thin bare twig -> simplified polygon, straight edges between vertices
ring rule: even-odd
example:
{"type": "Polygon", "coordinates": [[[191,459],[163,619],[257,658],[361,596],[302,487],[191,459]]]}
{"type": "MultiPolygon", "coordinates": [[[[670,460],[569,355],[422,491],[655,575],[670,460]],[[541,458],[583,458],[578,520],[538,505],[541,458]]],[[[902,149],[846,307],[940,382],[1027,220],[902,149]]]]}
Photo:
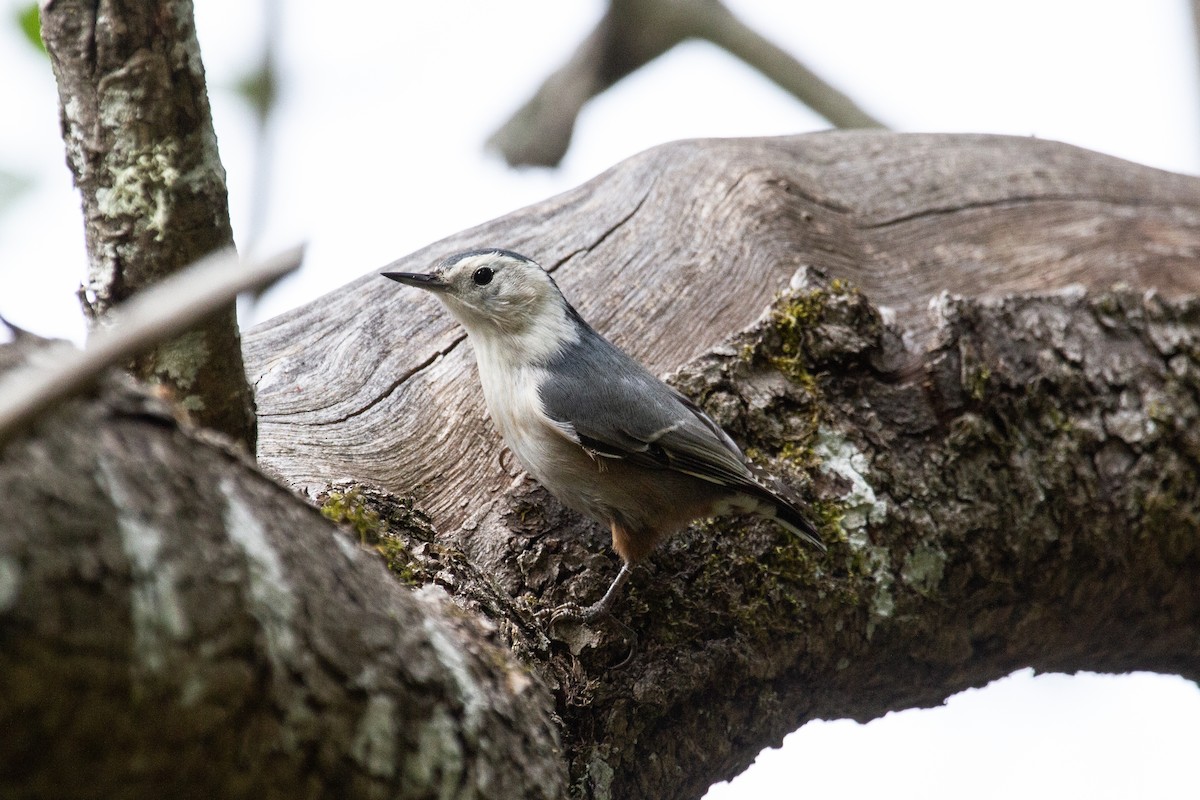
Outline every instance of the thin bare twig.
{"type": "Polygon", "coordinates": [[[238,294],[268,285],[300,266],[304,248],[296,247],[269,258],[245,264],[227,250],[207,257],[182,271],[138,293],[110,313],[107,325],[94,331],[83,351],[65,343],[53,345],[53,352],[31,364],[19,367],[0,378],[0,443],[53,406],[86,388],[104,371],[182,332],[233,300],[238,294]]]}

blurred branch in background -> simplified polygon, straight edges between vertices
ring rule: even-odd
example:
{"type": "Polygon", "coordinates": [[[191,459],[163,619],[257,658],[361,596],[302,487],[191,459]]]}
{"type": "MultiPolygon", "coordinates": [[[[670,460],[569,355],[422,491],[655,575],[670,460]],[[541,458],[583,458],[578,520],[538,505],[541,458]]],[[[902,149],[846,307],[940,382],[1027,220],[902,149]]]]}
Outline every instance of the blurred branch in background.
{"type": "Polygon", "coordinates": [[[254,114],[255,128],[252,181],[250,193],[249,218],[244,235],[240,237],[243,252],[252,253],[265,228],[271,181],[270,121],[278,107],[279,89],[280,84],[276,46],[281,27],[281,12],[279,0],[263,0],[262,5],[264,16],[260,57],[257,65],[243,76],[236,85],[236,94],[245,101],[254,114]]]}
{"type": "Polygon", "coordinates": [[[610,0],[608,11],[566,64],[549,76],[532,98],[489,138],[486,145],[499,151],[510,166],[557,166],[568,149],[578,115],[586,102],[687,39],[702,39],[717,45],[751,66],[839,128],[887,128],[857,105],[854,101],[815,74],[801,62],[738,19],[720,0],[610,0]]]}

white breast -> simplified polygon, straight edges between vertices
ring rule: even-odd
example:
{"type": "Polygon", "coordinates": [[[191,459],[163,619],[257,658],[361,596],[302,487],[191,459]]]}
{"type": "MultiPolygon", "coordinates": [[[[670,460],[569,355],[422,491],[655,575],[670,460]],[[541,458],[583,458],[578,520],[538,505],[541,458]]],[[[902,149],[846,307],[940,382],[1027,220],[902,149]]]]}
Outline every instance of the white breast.
{"type": "Polygon", "coordinates": [[[595,513],[597,500],[591,496],[598,466],[579,445],[571,441],[571,433],[544,414],[537,388],[546,376],[545,370],[537,367],[507,367],[498,369],[487,358],[480,358],[478,363],[481,382],[490,416],[510,449],[528,472],[566,505],[587,513],[595,513]]]}
{"type": "Polygon", "coordinates": [[[542,411],[537,389],[542,370],[535,368],[522,368],[502,370],[489,369],[488,361],[480,360],[479,372],[487,407],[494,423],[508,445],[527,468],[533,471],[544,458],[553,432],[548,428],[548,421],[542,411]]]}

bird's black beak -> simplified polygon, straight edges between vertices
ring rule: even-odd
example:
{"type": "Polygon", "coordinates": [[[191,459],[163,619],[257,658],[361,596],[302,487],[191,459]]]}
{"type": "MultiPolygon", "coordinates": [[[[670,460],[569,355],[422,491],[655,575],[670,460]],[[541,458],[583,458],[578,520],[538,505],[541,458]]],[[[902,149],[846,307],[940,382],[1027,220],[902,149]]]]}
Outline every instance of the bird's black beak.
{"type": "Polygon", "coordinates": [[[435,291],[448,289],[449,284],[444,281],[441,276],[435,273],[383,272],[382,276],[410,286],[435,291]]]}

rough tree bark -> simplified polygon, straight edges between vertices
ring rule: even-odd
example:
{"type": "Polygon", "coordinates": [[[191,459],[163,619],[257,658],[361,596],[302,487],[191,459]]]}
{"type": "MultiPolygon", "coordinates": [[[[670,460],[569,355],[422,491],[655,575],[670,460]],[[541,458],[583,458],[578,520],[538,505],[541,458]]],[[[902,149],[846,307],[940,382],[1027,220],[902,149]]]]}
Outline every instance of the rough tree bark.
{"type": "MultiPolygon", "coordinates": [[[[42,33],[58,84],[62,126],[69,167],[82,198],[89,265],[81,300],[88,318],[101,326],[108,311],[132,294],[216,250],[233,247],[224,172],[217,150],[190,0],[167,0],[163,2],[50,0],[41,5],[42,33]]],[[[253,453],[256,435],[253,396],[245,379],[235,308],[232,302],[204,323],[135,360],[134,374],[168,389],[198,422],[244,442],[253,453]]]]}
{"type": "MultiPolygon", "coordinates": [[[[0,531],[0,621],[0,795],[13,797],[437,797],[439,786],[461,786],[464,796],[560,797],[564,778],[545,690],[485,627],[454,609],[439,589],[412,593],[390,578],[380,561],[280,486],[264,478],[239,450],[218,448],[175,421],[171,408],[117,375],[101,385],[97,398],[68,405],[7,446],[0,461],[0,489],[12,511],[0,531]],[[520,763],[510,755],[528,748],[532,754],[520,763]]],[[[33,343],[0,352],[10,362],[33,343]]]]}
{"type": "Polygon", "coordinates": [[[541,259],[587,319],[704,404],[761,462],[787,477],[810,502],[831,550],[818,557],[769,525],[734,519],[699,524],[672,539],[637,572],[613,622],[547,631],[538,614],[567,599],[594,599],[616,568],[602,531],[564,509],[520,474],[485,422],[467,343],[438,306],[373,274],[247,334],[247,360],[260,393],[260,463],[288,484],[314,491],[347,479],[371,486],[330,502],[376,544],[416,596],[393,585],[377,564],[231,456],[197,444],[172,421],[127,399],[80,402],[2,452],[0,487],[25,513],[1,529],[0,584],[0,721],[39,732],[32,746],[2,752],[0,775],[28,763],[13,788],[44,787],[64,763],[110,780],[133,775],[141,788],[176,788],[158,749],[187,753],[185,774],[232,795],[253,794],[269,783],[313,795],[429,797],[448,784],[461,796],[572,796],[694,798],[811,717],[870,719],[893,709],[929,704],[1019,668],[1200,673],[1200,322],[1200,182],[1051,143],[1012,138],[843,133],[770,140],[683,142],[651,150],[574,191],[450,238],[397,263],[412,270],[457,247],[503,244],[541,259]],[[111,748],[97,747],[96,718],[113,730],[111,748]],[[449,592],[463,612],[436,603],[449,592]]]}

